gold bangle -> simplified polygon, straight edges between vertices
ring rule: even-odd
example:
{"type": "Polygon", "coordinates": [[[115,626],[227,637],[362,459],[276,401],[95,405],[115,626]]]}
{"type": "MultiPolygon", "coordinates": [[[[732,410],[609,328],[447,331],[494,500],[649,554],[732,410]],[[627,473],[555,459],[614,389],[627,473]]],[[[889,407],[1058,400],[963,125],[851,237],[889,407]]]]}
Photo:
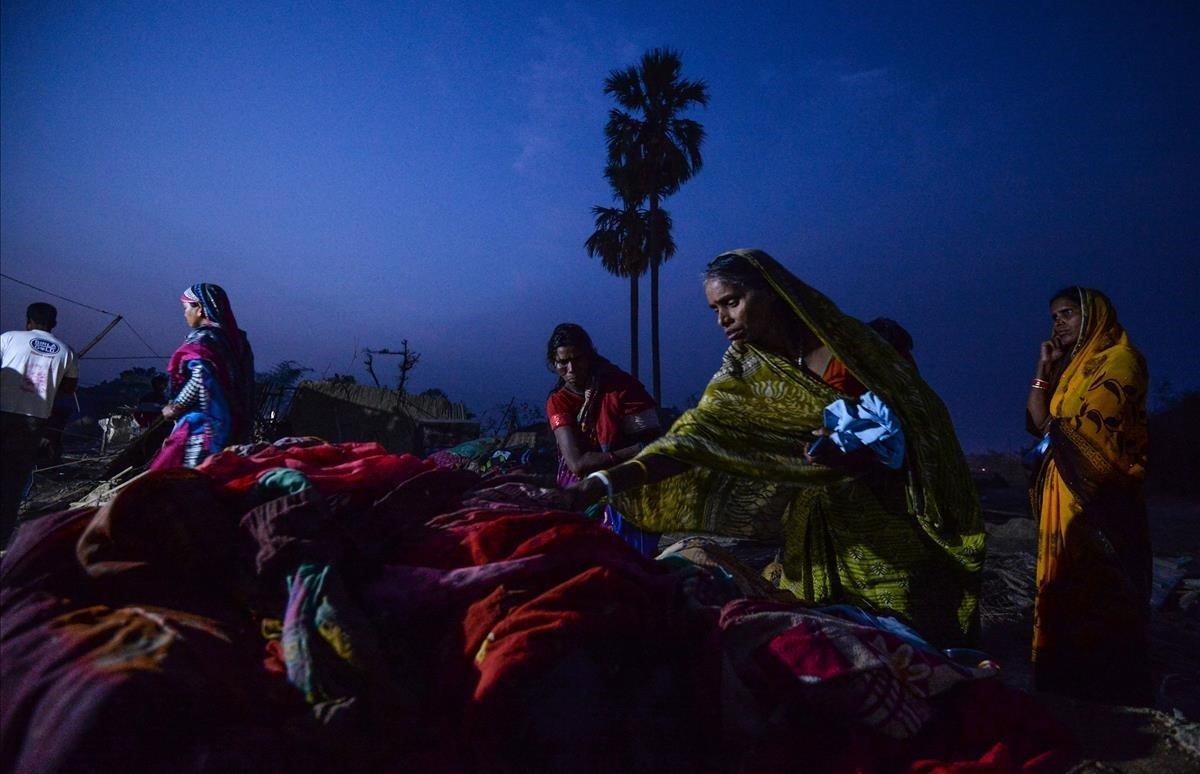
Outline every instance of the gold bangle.
{"type": "Polygon", "coordinates": [[[648,481],[648,470],[643,462],[637,459],[630,459],[627,464],[635,465],[640,469],[642,474],[641,479],[641,483],[644,484],[648,481]]]}
{"type": "Polygon", "coordinates": [[[1039,378],[1034,378],[1031,383],[1032,389],[1045,390],[1049,388],[1050,384],[1048,381],[1043,380],[1039,378]]]}

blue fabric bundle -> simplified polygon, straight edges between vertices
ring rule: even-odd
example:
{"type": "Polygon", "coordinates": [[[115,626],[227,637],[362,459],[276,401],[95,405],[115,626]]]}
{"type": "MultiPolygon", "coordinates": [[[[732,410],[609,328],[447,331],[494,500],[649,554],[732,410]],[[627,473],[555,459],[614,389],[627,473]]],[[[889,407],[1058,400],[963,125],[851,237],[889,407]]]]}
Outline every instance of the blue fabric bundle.
{"type": "Polygon", "coordinates": [[[898,420],[888,406],[872,392],[866,392],[856,403],[841,399],[830,404],[824,411],[824,427],[830,431],[830,439],[845,453],[850,453],[866,446],[878,455],[883,464],[892,469],[902,468],[905,452],[905,438],[898,420]]]}

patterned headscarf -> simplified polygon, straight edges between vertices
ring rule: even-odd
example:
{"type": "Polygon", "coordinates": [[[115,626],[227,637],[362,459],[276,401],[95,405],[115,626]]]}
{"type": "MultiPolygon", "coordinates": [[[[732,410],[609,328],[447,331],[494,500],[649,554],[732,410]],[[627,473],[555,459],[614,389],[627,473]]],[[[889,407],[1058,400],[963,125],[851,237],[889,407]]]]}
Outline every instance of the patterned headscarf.
{"type": "Polygon", "coordinates": [[[198,305],[202,308],[208,324],[237,331],[238,327],[228,296],[221,286],[210,283],[197,283],[185,289],[180,297],[181,301],[198,305]]]}
{"type": "Polygon", "coordinates": [[[941,400],[927,385],[910,362],[901,357],[894,348],[856,319],[842,313],[827,297],[801,281],[765,252],[753,248],[728,251],[743,258],[759,271],[776,293],[857,379],[886,402],[900,418],[910,445],[909,458],[915,484],[910,493],[914,500],[910,506],[924,526],[933,534],[959,530],[965,533],[982,532],[981,516],[973,484],[948,412],[941,400]]]}
{"type": "Polygon", "coordinates": [[[1119,464],[1122,471],[1143,466],[1146,440],[1145,396],[1148,378],[1145,359],[1131,343],[1128,334],[1119,322],[1112,302],[1098,290],[1076,287],[1082,316],[1080,332],[1069,361],[1056,383],[1049,405],[1050,415],[1065,425],[1064,430],[1081,434],[1080,444],[1099,451],[1104,456],[1119,464]]]}
{"type": "Polygon", "coordinates": [[[174,353],[168,366],[173,392],[190,376],[185,364],[192,360],[209,360],[220,380],[237,421],[233,437],[242,437],[252,419],[255,405],[253,353],[245,332],[239,328],[227,294],[220,286],[210,283],[197,283],[185,289],[179,298],[183,302],[200,306],[205,316],[204,324],[190,331],[183,345],[174,353]]]}
{"type": "Polygon", "coordinates": [[[1115,308],[1106,295],[1098,290],[1078,286],[1071,289],[1077,297],[1069,299],[1079,304],[1082,319],[1078,336],[1070,354],[1070,358],[1059,379],[1056,394],[1066,391],[1070,383],[1079,379],[1078,375],[1082,372],[1086,363],[1097,355],[1115,346],[1129,347],[1128,337],[1118,320],[1115,308]]]}

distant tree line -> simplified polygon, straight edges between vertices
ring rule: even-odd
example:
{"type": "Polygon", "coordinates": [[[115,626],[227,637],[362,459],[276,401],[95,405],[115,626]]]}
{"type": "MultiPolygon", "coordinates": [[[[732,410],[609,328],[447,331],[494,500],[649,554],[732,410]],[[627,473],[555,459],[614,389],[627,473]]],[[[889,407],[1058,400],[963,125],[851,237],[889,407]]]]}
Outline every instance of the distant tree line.
{"type": "Polygon", "coordinates": [[[1200,496],[1200,390],[1192,390],[1177,394],[1168,387],[1159,393],[1156,407],[1149,417],[1149,457],[1147,469],[1148,487],[1151,492],[1189,496],[1200,496]]]}

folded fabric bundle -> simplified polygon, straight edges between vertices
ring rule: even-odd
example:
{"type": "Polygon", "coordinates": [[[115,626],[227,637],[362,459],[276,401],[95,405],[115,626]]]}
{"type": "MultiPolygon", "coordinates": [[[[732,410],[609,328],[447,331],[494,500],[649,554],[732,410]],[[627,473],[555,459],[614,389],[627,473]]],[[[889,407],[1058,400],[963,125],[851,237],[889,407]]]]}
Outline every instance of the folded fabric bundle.
{"type": "Polygon", "coordinates": [[[866,392],[856,402],[843,399],[835,401],[824,409],[824,427],[830,431],[829,437],[843,452],[848,453],[867,447],[877,454],[884,465],[892,469],[900,469],[903,464],[905,449],[905,438],[898,420],[889,407],[872,392],[866,392]]]}
{"type": "Polygon", "coordinates": [[[500,438],[482,437],[456,445],[448,449],[444,449],[431,453],[426,459],[441,468],[456,469],[468,469],[478,472],[482,472],[485,465],[499,448],[502,442],[500,438]]]}

